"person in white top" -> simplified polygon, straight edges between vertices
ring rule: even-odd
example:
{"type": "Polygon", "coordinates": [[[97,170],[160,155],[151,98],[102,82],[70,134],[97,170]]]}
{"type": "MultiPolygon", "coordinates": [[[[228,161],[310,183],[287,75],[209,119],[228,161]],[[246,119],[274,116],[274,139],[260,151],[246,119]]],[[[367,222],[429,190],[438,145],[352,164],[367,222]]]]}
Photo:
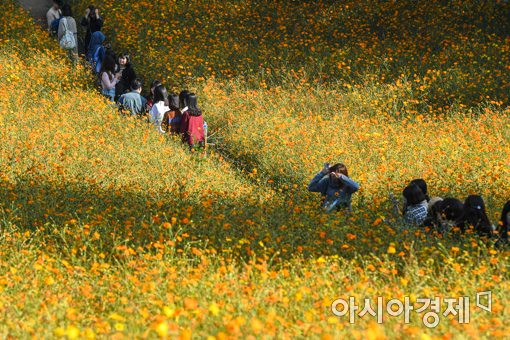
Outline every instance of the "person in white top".
{"type": "Polygon", "coordinates": [[[60,1],[54,0],[53,3],[52,7],[47,11],[46,16],[47,19],[48,29],[50,32],[55,34],[58,28],[58,26],[53,22],[56,20],[60,18],[61,16],[61,12],[59,2],[60,1]]]}
{"type": "Polygon", "coordinates": [[[165,133],[161,126],[162,121],[165,113],[170,110],[168,100],[168,94],[166,89],[162,84],[154,88],[154,100],[153,105],[150,112],[150,120],[155,126],[158,132],[165,133]]]}

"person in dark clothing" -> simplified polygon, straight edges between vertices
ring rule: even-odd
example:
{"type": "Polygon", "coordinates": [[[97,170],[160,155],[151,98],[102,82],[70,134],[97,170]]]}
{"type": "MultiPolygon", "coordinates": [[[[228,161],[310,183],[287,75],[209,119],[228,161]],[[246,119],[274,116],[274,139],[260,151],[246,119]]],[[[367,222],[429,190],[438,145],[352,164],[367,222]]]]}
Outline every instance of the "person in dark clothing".
{"type": "Polygon", "coordinates": [[[130,62],[130,56],[126,53],[124,53],[119,56],[118,61],[116,68],[116,73],[120,73],[120,80],[117,84],[115,89],[116,91],[115,99],[117,100],[121,95],[129,91],[132,83],[136,78],[136,74],[130,62]]]}
{"type": "Polygon", "coordinates": [[[491,237],[494,231],[493,227],[487,215],[484,200],[478,195],[471,195],[466,198],[464,205],[465,210],[464,217],[467,227],[472,226],[477,233],[481,236],[491,237]]]}
{"type": "Polygon", "coordinates": [[[498,232],[499,239],[495,245],[500,246],[506,245],[510,242],[508,241],[509,237],[508,233],[509,231],[510,217],[510,201],[507,201],[502,210],[502,212],[500,220],[500,224],[498,232]]]}
{"type": "Polygon", "coordinates": [[[433,222],[439,232],[446,233],[450,231],[454,227],[459,227],[463,233],[465,230],[465,211],[464,204],[459,200],[455,198],[446,198],[441,201],[437,202],[432,208],[431,214],[433,215],[433,222]]]}
{"type": "Polygon", "coordinates": [[[82,26],[86,27],[85,46],[84,44],[85,50],[87,54],[92,34],[97,31],[100,31],[103,25],[103,20],[99,14],[99,10],[92,5],[90,5],[86,10],[85,15],[82,19],[81,24],[82,26]]]}
{"type": "Polygon", "coordinates": [[[162,123],[162,130],[165,132],[175,133],[179,133],[182,116],[181,112],[179,109],[179,97],[176,93],[172,93],[168,95],[169,107],[169,111],[165,112],[162,123]]]}

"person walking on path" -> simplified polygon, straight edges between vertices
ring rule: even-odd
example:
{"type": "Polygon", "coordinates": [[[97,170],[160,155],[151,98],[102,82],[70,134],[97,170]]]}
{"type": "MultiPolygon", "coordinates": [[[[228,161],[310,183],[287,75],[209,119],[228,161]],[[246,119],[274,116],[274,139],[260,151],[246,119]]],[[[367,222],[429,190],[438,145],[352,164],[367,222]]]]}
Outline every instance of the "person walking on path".
{"type": "Polygon", "coordinates": [[[70,32],[74,35],[75,43],[75,48],[68,50],[69,56],[72,61],[76,62],[78,58],[78,44],[77,27],[75,19],[72,17],[72,13],[71,8],[69,4],[62,5],[62,17],[59,23],[58,32],[57,34],[59,42],[65,34],[66,30],[70,32]]]}
{"type": "Polygon", "coordinates": [[[48,28],[48,31],[52,34],[56,34],[61,16],[61,11],[60,7],[62,2],[58,0],[54,0],[53,3],[52,7],[47,11],[46,16],[48,28]]]}
{"type": "Polygon", "coordinates": [[[103,20],[99,14],[99,10],[92,5],[90,5],[86,10],[85,15],[82,19],[81,24],[82,26],[86,27],[86,33],[84,45],[86,55],[88,52],[89,46],[93,32],[101,31],[103,24],[103,20]]]}
{"type": "Polygon", "coordinates": [[[205,146],[205,140],[204,121],[203,117],[202,112],[198,106],[197,100],[197,96],[193,93],[189,93],[187,97],[187,109],[182,115],[180,127],[180,132],[182,135],[183,141],[189,145],[190,149],[193,149],[195,145],[205,146]]]}

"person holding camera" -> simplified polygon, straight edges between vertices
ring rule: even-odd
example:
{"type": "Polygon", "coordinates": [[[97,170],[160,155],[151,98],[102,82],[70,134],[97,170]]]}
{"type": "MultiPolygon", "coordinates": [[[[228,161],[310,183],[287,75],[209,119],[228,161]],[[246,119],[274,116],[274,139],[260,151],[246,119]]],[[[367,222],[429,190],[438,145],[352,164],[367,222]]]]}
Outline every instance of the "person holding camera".
{"type": "Polygon", "coordinates": [[[91,5],[86,9],[85,15],[81,21],[81,25],[87,28],[85,39],[85,53],[87,53],[91,38],[92,34],[97,31],[100,31],[103,25],[103,20],[99,14],[99,9],[94,7],[95,6],[91,5]]]}
{"type": "Polygon", "coordinates": [[[310,182],[307,189],[312,192],[319,192],[322,194],[323,200],[322,206],[327,212],[344,209],[351,210],[351,200],[352,194],[359,190],[360,186],[348,176],[348,172],[346,167],[343,163],[338,163],[332,166],[326,163],[323,168],[310,182]]]}

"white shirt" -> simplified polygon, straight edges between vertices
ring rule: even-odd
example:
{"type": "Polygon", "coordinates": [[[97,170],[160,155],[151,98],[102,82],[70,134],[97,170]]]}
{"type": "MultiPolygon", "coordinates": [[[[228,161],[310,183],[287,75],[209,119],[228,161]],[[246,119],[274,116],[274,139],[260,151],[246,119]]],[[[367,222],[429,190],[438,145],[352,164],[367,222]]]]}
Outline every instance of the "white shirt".
{"type": "Polygon", "coordinates": [[[171,109],[169,107],[165,105],[163,101],[159,101],[153,105],[150,112],[151,114],[151,121],[155,126],[157,130],[161,133],[165,133],[161,127],[162,120],[164,116],[165,113],[171,109]]]}
{"type": "Polygon", "coordinates": [[[46,15],[48,25],[48,29],[51,29],[51,25],[52,21],[61,17],[61,11],[59,10],[55,10],[52,6],[48,11],[46,15]]]}

